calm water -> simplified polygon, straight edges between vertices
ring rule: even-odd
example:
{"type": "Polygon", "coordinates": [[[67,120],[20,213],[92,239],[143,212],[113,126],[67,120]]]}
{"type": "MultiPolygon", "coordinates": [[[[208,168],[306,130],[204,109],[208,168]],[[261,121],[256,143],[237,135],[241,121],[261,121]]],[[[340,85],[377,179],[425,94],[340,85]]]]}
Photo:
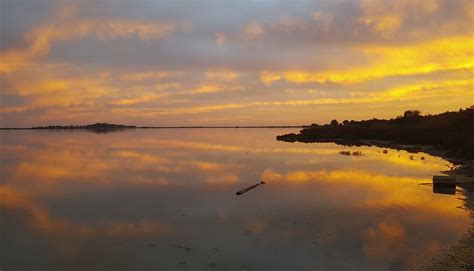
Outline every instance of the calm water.
{"type": "Polygon", "coordinates": [[[275,136],[293,130],[261,129],[178,129],[174,130],[141,130],[100,134],[85,132],[1,131],[0,168],[0,270],[18,270],[406,270],[423,265],[433,256],[453,244],[469,228],[470,212],[463,207],[464,199],[462,192],[452,195],[434,194],[430,185],[420,185],[431,181],[431,176],[449,168],[450,164],[442,159],[423,154],[412,155],[402,151],[389,150],[387,154],[374,147],[344,147],[333,144],[309,144],[276,142],[275,136]],[[235,196],[236,191],[260,181],[268,182],[242,196],[235,196]],[[341,150],[362,151],[363,156],[346,156],[338,154],[341,150]]]}

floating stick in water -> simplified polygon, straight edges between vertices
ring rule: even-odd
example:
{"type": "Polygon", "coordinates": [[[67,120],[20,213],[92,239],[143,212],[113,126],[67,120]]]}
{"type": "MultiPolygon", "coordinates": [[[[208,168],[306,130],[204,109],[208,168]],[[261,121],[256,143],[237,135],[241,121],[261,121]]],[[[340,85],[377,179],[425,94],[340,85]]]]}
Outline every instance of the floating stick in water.
{"type": "Polygon", "coordinates": [[[236,195],[240,195],[245,193],[257,187],[262,184],[266,184],[264,183],[266,182],[262,181],[260,183],[253,185],[244,189],[240,190],[236,192],[236,195]]]}

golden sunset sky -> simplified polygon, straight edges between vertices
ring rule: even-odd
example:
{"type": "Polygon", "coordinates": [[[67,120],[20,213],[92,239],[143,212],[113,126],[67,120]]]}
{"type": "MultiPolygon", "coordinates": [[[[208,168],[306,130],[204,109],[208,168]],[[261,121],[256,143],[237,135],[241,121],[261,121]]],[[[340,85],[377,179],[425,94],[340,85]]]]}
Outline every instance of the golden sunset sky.
{"type": "Polygon", "coordinates": [[[222,0],[204,1],[99,0],[85,1],[31,0],[0,0],[0,127],[23,127],[54,124],[82,124],[104,122],[144,125],[275,125],[325,123],[332,119],[355,119],[393,117],[408,109],[419,109],[426,113],[437,113],[471,106],[474,102],[474,0],[399,0],[269,1],[226,1],[222,0]]]}

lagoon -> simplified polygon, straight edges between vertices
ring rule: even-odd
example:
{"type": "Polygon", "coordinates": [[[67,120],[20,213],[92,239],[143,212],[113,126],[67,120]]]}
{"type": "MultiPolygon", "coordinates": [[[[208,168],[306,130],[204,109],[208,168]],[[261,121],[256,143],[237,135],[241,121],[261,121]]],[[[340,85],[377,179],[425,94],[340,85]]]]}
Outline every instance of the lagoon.
{"type": "Polygon", "coordinates": [[[440,157],[374,147],[347,147],[329,143],[290,143],[275,141],[276,135],[298,131],[294,129],[138,129],[106,133],[36,130],[0,131],[0,240],[0,270],[409,270],[420,267],[452,245],[467,231],[472,221],[472,211],[466,208],[464,191],[458,190],[455,195],[434,193],[430,178],[454,166],[440,157]],[[261,181],[267,182],[240,196],[234,193],[261,181]],[[340,151],[361,152],[361,156],[341,155],[340,151]]]}

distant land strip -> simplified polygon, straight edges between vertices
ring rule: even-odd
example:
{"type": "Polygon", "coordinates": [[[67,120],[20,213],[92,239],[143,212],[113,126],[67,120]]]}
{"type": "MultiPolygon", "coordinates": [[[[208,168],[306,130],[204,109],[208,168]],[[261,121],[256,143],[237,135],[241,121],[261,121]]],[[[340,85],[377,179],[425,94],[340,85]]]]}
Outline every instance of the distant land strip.
{"type": "Polygon", "coordinates": [[[0,130],[110,130],[133,129],[210,129],[231,129],[242,128],[246,129],[253,128],[304,128],[309,126],[301,125],[259,125],[251,126],[253,125],[235,126],[144,126],[126,125],[103,123],[94,123],[96,124],[84,125],[51,125],[47,126],[25,127],[0,127],[0,130]]]}

